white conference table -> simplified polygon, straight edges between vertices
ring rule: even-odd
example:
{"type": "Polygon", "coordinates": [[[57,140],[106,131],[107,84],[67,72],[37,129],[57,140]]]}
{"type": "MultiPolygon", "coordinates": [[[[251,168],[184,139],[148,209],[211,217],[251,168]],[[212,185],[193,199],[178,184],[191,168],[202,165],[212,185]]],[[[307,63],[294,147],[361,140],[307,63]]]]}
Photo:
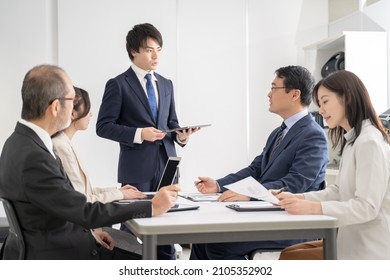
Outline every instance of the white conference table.
{"type": "Polygon", "coordinates": [[[323,215],[291,215],[284,211],[264,211],[238,212],[228,208],[224,205],[233,203],[211,202],[192,202],[179,196],[177,203],[201,205],[199,209],[195,210],[176,212],[171,212],[152,218],[142,218],[129,220],[125,224],[143,243],[143,259],[156,259],[157,251],[156,246],[160,245],[177,243],[182,244],[250,241],[324,238],[324,259],[337,259],[336,238],[338,223],[336,218],[323,215]]]}

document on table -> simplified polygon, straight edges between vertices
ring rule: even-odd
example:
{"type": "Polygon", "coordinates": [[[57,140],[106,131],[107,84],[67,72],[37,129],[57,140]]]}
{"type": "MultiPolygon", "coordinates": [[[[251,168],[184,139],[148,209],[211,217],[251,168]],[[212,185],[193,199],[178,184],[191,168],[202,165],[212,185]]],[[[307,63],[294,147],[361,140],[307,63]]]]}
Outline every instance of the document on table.
{"type": "Polygon", "coordinates": [[[179,193],[179,196],[190,200],[196,202],[208,202],[217,201],[220,195],[221,195],[220,193],[212,194],[203,194],[199,193],[187,194],[183,194],[179,193]]]}
{"type": "Polygon", "coordinates": [[[256,180],[252,177],[251,176],[231,184],[223,186],[226,188],[240,194],[255,198],[261,200],[262,200],[275,204],[279,205],[279,201],[272,193],[256,180]]]}
{"type": "Polygon", "coordinates": [[[279,211],[284,210],[278,205],[265,201],[247,201],[243,202],[239,202],[232,204],[230,204],[226,205],[226,207],[239,212],[258,211],[279,211]]]}

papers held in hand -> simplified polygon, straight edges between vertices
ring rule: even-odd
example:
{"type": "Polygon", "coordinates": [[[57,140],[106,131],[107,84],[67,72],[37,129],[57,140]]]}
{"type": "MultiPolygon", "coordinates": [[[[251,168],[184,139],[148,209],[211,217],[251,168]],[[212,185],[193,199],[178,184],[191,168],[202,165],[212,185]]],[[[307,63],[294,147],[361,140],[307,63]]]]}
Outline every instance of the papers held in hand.
{"type": "Polygon", "coordinates": [[[246,178],[229,185],[223,186],[226,188],[240,194],[255,198],[261,200],[269,202],[276,205],[279,205],[279,201],[272,193],[256,180],[252,177],[251,176],[246,178]]]}
{"type": "Polygon", "coordinates": [[[191,129],[200,128],[204,127],[211,126],[211,124],[205,124],[201,125],[197,125],[181,127],[165,130],[162,130],[167,133],[170,132],[181,131],[191,129]]]}

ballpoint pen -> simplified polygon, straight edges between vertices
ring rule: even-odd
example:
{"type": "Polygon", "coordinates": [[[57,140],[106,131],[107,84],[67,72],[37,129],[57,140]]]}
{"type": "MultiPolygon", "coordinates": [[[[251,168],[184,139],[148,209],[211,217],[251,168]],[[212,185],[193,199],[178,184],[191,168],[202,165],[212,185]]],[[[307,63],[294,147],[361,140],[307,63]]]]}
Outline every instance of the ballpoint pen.
{"type": "Polygon", "coordinates": [[[288,187],[282,187],[282,188],[278,190],[276,194],[279,194],[283,192],[283,191],[287,191],[288,189],[288,187]]]}

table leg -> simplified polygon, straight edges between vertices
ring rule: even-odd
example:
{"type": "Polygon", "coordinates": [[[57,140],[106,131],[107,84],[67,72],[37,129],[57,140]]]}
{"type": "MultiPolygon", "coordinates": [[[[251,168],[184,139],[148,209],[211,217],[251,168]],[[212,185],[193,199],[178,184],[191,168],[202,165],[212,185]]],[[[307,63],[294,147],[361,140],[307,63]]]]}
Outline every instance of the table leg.
{"type": "Polygon", "coordinates": [[[142,258],[145,260],[153,260],[157,259],[157,236],[155,235],[146,235],[144,236],[143,237],[143,246],[142,251],[143,253],[142,258]]]}
{"type": "Polygon", "coordinates": [[[336,229],[331,229],[327,230],[325,236],[323,240],[323,245],[324,251],[323,249],[324,259],[327,260],[336,260],[337,258],[337,229],[335,228],[336,229]]]}

